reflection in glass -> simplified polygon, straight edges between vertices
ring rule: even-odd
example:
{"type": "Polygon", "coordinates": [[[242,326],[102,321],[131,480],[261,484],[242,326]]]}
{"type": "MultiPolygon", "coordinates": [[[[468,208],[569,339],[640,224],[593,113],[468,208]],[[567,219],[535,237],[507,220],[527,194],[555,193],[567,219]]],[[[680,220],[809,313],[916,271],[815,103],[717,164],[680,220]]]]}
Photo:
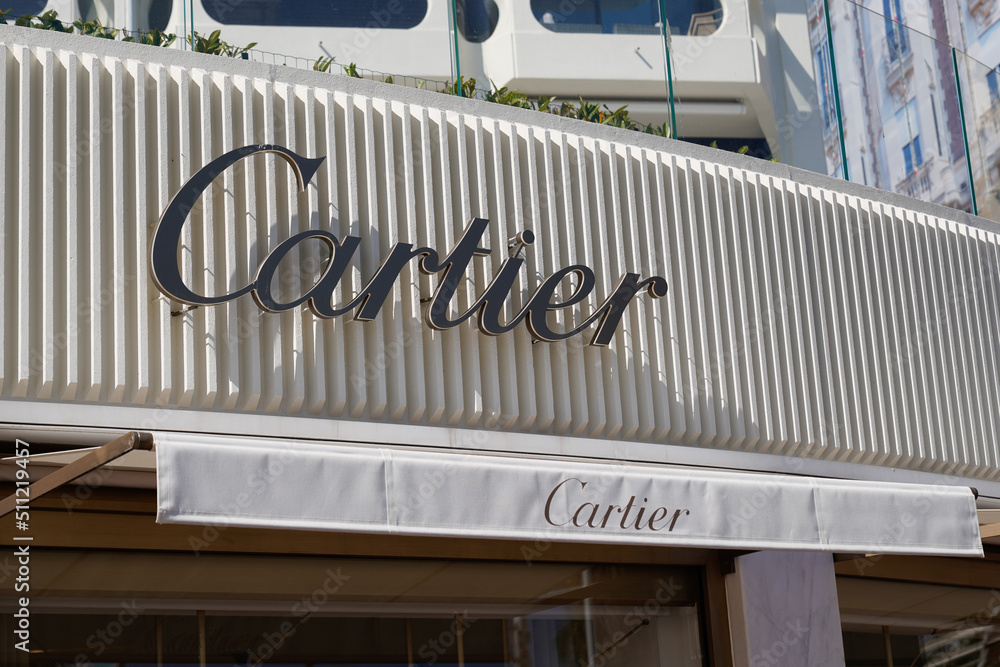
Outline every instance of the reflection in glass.
{"type": "Polygon", "coordinates": [[[203,7],[212,19],[224,24],[277,26],[330,27],[371,27],[395,29],[408,29],[420,24],[427,12],[427,0],[277,0],[202,0],[203,7]]]}
{"type": "MultiPolygon", "coordinates": [[[[659,0],[586,0],[570,2],[563,0],[531,0],[531,8],[536,18],[544,27],[555,32],[627,34],[660,34],[659,0]]],[[[672,34],[695,35],[712,35],[721,23],[723,14],[719,0],[672,0],[665,3],[666,17],[672,34]]]]}
{"type": "Polygon", "coordinates": [[[598,665],[620,667],[665,665],[688,667],[705,666],[702,570],[690,567],[521,562],[481,562],[311,557],[236,556],[108,552],[97,555],[62,551],[33,553],[32,649],[43,650],[48,658],[66,664],[98,663],[155,664],[159,652],[167,665],[197,664],[197,648],[203,642],[212,665],[397,665],[418,664],[525,667],[598,665]],[[204,636],[199,629],[197,611],[205,608],[204,636]]]}
{"type": "Polygon", "coordinates": [[[5,2],[0,2],[0,9],[4,10],[11,9],[12,11],[6,14],[8,22],[13,22],[13,19],[22,15],[38,15],[43,12],[48,0],[8,0],[5,2]]]}

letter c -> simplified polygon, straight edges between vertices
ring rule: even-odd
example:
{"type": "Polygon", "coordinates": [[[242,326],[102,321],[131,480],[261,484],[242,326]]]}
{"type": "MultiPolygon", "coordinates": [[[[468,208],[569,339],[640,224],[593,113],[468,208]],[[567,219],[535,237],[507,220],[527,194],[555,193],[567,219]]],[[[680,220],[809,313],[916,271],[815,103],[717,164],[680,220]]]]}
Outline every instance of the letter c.
{"type": "Polygon", "coordinates": [[[570,522],[570,518],[560,524],[553,521],[550,515],[551,504],[554,497],[558,490],[565,484],[570,481],[578,481],[583,489],[586,485],[586,483],[577,478],[569,478],[564,480],[554,487],[547,499],[544,512],[545,519],[550,525],[557,526],[563,526],[570,522]]]}
{"type": "Polygon", "coordinates": [[[302,157],[283,147],[272,145],[252,145],[236,149],[217,158],[194,174],[177,193],[165,210],[154,232],[149,255],[149,268],[152,279],[161,292],[173,299],[190,305],[211,305],[225,303],[253,290],[254,282],[229,294],[212,297],[197,294],[184,284],[178,263],[177,254],[183,226],[200,196],[223,171],[243,159],[259,153],[272,153],[287,161],[294,171],[300,191],[304,189],[325,158],[310,159],[302,157]]]}

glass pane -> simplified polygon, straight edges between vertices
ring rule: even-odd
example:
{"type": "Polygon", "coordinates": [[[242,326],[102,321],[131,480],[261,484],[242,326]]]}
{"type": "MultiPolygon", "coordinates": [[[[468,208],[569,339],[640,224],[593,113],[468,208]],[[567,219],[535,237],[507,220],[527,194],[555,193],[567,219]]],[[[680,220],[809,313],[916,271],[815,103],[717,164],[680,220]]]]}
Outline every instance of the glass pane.
{"type": "Polygon", "coordinates": [[[202,4],[211,18],[224,24],[251,25],[333,27],[365,27],[369,25],[394,29],[405,29],[412,28],[419,24],[427,13],[427,0],[276,0],[241,0],[237,3],[230,0],[202,0],[202,4]]]}
{"type": "Polygon", "coordinates": [[[155,664],[158,651],[167,665],[197,664],[199,637],[197,610],[206,608],[204,641],[209,664],[330,665],[399,665],[416,664],[499,666],[660,665],[705,666],[701,570],[687,567],[295,557],[271,557],[140,553],[41,552],[32,552],[32,649],[64,664],[155,664]]]}
{"type": "Polygon", "coordinates": [[[968,138],[970,162],[977,206],[979,215],[1000,222],[1000,91],[998,87],[998,71],[968,55],[957,54],[968,138]]]}
{"type": "MultiPolygon", "coordinates": [[[[834,45],[846,149],[847,170],[852,181],[958,209],[973,209],[961,125],[961,117],[945,11],[941,5],[882,0],[865,7],[848,0],[830,0],[834,45]]],[[[826,139],[828,165],[832,174],[841,175],[837,134],[829,124],[826,139]]]]}

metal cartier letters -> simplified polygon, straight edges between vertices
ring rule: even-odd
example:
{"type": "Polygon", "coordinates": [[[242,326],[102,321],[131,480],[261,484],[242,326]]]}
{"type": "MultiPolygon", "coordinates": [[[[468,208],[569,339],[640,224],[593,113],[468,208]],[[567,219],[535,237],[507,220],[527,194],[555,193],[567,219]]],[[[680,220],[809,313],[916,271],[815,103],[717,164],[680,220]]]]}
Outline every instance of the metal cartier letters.
{"type": "Polygon", "coordinates": [[[348,235],[341,240],[323,229],[301,232],[280,243],[262,261],[252,282],[230,293],[212,297],[197,294],[184,284],[177,257],[183,225],[201,195],[225,169],[245,158],[260,153],[273,153],[292,166],[300,191],[305,188],[325,158],[309,159],[276,145],[252,145],[228,152],[202,168],[180,189],[165,210],[154,233],[150,251],[150,274],[158,289],[173,300],[192,305],[214,305],[227,302],[249,293],[264,312],[283,312],[305,304],[320,318],[332,318],[355,311],[355,320],[370,321],[376,317],[400,272],[410,260],[418,259],[419,269],[426,274],[442,274],[426,312],[427,324],[438,330],[449,329],[476,315],[480,332],[494,336],[510,331],[524,319],[534,339],[550,342],[565,339],[580,333],[597,321],[597,327],[589,345],[607,346],[632,298],[645,289],[654,299],[665,296],[668,287],[664,278],[656,276],[641,280],[639,274],[624,273],[606,301],[576,326],[563,332],[553,331],[546,320],[548,312],[571,307],[585,300],[594,289],[596,281],[593,269],[580,265],[566,267],[549,276],[536,289],[522,309],[506,322],[501,321],[503,306],[525,261],[520,256],[520,249],[534,242],[534,235],[528,229],[517,235],[511,256],[505,260],[477,301],[463,313],[451,315],[450,303],[474,257],[490,254],[479,245],[489,220],[473,218],[451,251],[442,258],[434,249],[403,243],[395,244],[365,288],[348,303],[338,307],[333,304],[334,293],[362,239],[348,235]],[[328,247],[331,257],[320,278],[307,292],[291,302],[279,302],[272,293],[271,283],[280,262],[295,245],[310,239],[318,239],[328,247]],[[562,281],[570,276],[576,277],[571,295],[555,296],[562,281]]]}

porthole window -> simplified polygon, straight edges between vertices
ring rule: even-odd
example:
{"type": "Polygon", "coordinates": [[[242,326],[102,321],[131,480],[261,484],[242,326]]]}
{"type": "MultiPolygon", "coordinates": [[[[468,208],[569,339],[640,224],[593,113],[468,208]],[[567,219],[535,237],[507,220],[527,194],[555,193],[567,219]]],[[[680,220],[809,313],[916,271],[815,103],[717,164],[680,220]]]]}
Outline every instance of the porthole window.
{"type": "Polygon", "coordinates": [[[202,0],[202,4],[211,18],[223,24],[242,25],[321,27],[346,27],[380,29],[408,29],[420,24],[427,12],[427,0],[202,0]]]}
{"type": "MultiPolygon", "coordinates": [[[[531,9],[537,20],[546,28],[554,32],[622,34],[661,34],[662,26],[658,0],[587,0],[568,2],[564,0],[531,0],[531,9]]],[[[673,35],[710,35],[717,30],[722,21],[723,12],[720,0],[673,0],[664,3],[667,23],[673,35]]]]}
{"type": "Polygon", "coordinates": [[[9,21],[21,15],[38,15],[43,13],[48,0],[7,0],[7,2],[0,2],[0,8],[5,9],[12,9],[12,11],[6,15],[9,21]]]}
{"type": "Polygon", "coordinates": [[[147,0],[147,25],[144,29],[151,29],[166,30],[173,10],[173,0],[147,0]]]}
{"type": "Polygon", "coordinates": [[[494,0],[455,0],[456,21],[459,31],[463,38],[470,42],[477,43],[483,42],[493,34],[499,18],[499,10],[494,0]]]}

